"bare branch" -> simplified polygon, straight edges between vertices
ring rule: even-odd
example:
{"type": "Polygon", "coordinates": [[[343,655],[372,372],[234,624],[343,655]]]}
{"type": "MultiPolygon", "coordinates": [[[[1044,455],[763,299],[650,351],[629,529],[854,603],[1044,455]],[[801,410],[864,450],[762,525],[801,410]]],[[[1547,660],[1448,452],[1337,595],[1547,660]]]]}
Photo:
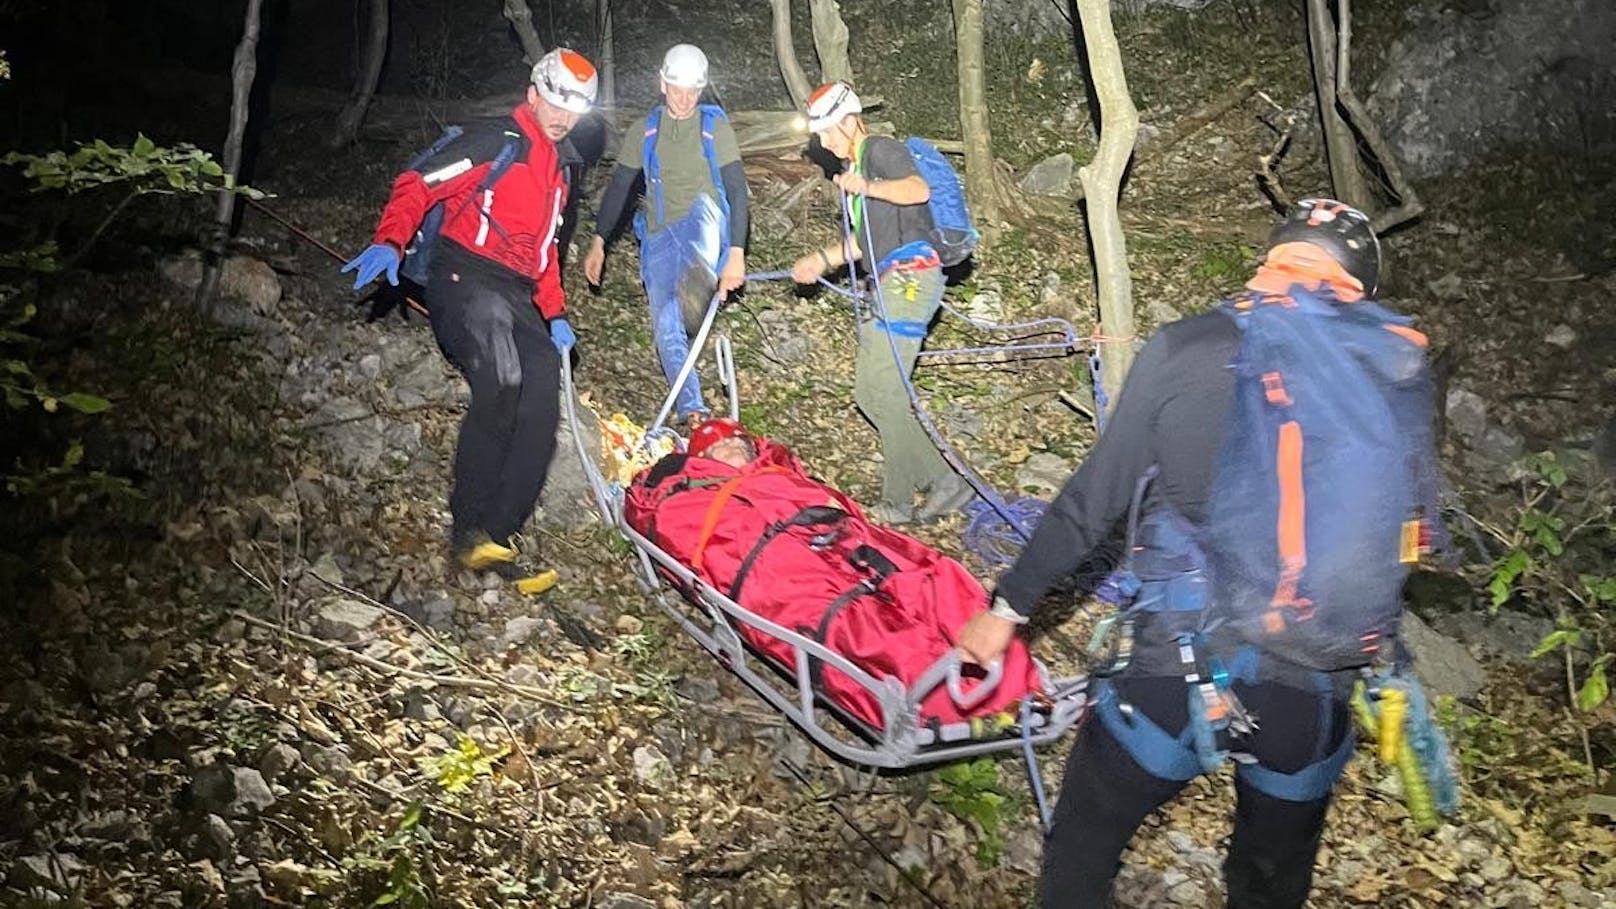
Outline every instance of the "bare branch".
{"type": "Polygon", "coordinates": [[[795,108],[801,110],[805,105],[812,88],[796,54],[792,37],[790,0],[770,0],[773,12],[773,40],[778,65],[795,108]]]}
{"type": "Polygon", "coordinates": [[[530,65],[535,64],[546,53],[546,48],[537,35],[532,22],[532,14],[526,0],[504,0],[503,13],[515,31],[521,44],[526,62],[530,65]]]}

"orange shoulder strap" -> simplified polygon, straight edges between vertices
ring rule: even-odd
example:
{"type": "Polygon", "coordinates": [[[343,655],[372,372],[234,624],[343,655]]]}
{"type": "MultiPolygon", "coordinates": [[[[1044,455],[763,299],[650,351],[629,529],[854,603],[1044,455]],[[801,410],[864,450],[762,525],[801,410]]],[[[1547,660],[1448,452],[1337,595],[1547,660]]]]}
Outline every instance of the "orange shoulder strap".
{"type": "Polygon", "coordinates": [[[778,474],[787,472],[785,468],[777,465],[772,465],[750,473],[744,473],[736,476],[723,483],[717,490],[713,500],[706,511],[691,561],[692,570],[699,573],[702,569],[705,552],[723,510],[741,483],[749,478],[765,474],[778,474]]]}

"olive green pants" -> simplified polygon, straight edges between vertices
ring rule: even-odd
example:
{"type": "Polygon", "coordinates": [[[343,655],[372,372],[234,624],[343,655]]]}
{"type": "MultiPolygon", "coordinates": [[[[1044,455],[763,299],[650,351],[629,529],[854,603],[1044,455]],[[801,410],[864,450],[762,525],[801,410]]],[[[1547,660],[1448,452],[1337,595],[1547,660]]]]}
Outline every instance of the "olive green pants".
{"type": "Polygon", "coordinates": [[[883,457],[882,501],[907,510],[913,505],[913,495],[954,474],[925,431],[912,408],[902,377],[911,374],[931,321],[940,305],[945,279],[939,267],[913,271],[890,271],[880,280],[881,296],[888,317],[884,324],[872,314],[860,324],[854,391],[856,405],[880,434],[883,457]]]}

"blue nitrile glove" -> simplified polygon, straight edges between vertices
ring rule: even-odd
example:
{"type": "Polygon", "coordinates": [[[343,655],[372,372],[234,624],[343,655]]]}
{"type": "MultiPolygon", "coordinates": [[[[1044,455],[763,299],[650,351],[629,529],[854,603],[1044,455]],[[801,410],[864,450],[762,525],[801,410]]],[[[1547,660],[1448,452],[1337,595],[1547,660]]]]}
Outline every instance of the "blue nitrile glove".
{"type": "Polygon", "coordinates": [[[353,289],[358,290],[377,278],[385,270],[390,285],[397,286],[400,257],[398,250],[386,243],[375,243],[352,260],[345,264],[340,273],[357,271],[353,289]]]}
{"type": "Polygon", "coordinates": [[[577,338],[567,319],[563,317],[556,317],[549,322],[549,328],[551,339],[559,351],[565,354],[575,345],[577,338]]]}

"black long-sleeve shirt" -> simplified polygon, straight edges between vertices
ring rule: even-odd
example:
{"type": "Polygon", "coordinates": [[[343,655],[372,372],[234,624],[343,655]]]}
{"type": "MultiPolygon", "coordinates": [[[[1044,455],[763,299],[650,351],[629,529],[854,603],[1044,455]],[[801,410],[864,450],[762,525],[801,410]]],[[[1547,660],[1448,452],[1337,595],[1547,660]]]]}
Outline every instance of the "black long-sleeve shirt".
{"type": "Polygon", "coordinates": [[[1233,397],[1234,377],[1230,365],[1240,342],[1240,328],[1225,314],[1214,311],[1163,326],[1139,352],[1106,429],[1086,459],[1051,504],[1018,560],[999,580],[997,591],[1019,614],[1029,615],[1045,592],[1072,574],[1098,546],[1117,534],[1140,476],[1154,463],[1160,472],[1147,491],[1146,508],[1164,502],[1193,524],[1204,523],[1213,471],[1233,397]]]}

